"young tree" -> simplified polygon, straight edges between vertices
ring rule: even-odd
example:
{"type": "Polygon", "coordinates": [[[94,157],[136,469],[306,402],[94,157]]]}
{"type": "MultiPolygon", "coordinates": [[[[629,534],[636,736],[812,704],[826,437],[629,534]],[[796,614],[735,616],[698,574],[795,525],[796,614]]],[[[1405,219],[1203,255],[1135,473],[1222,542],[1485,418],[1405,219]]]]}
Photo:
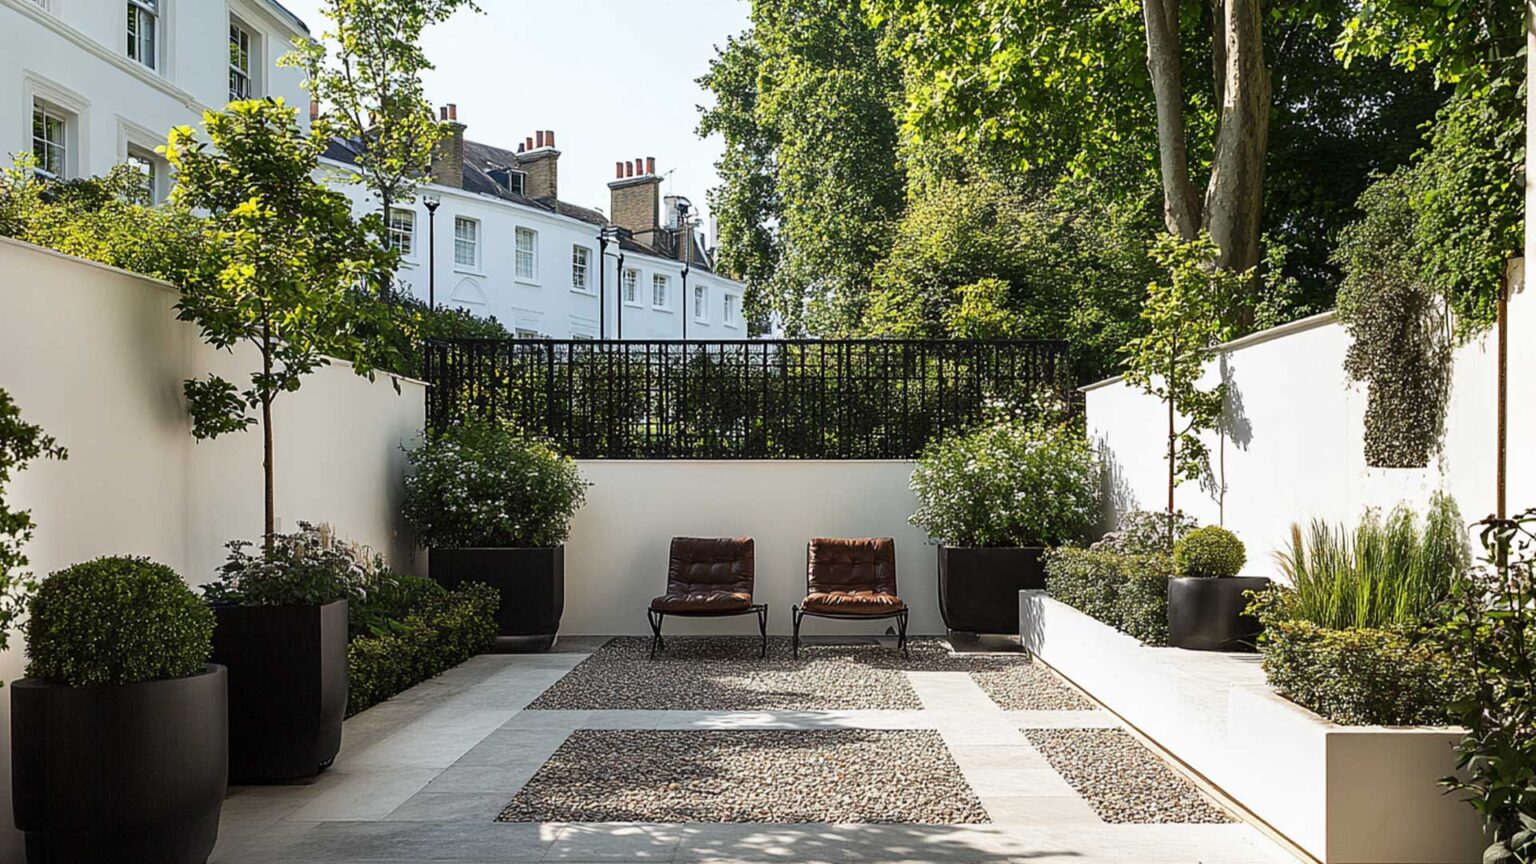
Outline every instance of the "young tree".
{"type": "Polygon", "coordinates": [[[386,221],[392,204],[408,200],[429,170],[433,151],[443,133],[424,94],[421,74],[434,68],[420,46],[422,33],[428,25],[445,21],[461,8],[479,11],[473,0],[323,0],[322,11],[333,27],[319,41],[295,40],[295,50],[280,60],[283,65],[302,67],[308,74],[307,86],[312,98],[322,106],[316,137],[334,134],[364,143],[356,164],[362,181],[380,199],[380,211],[386,221]]]}
{"type": "Polygon", "coordinates": [[[1188,243],[1168,234],[1159,239],[1151,255],[1168,270],[1168,282],[1152,283],[1141,315],[1149,331],[1126,346],[1126,380],[1167,404],[1167,501],[1170,531],[1174,522],[1176,487],[1184,480],[1199,479],[1208,469],[1209,451],[1198,433],[1219,427],[1226,394],[1224,383],[1208,390],[1198,387],[1208,361],[1215,357],[1215,348],[1231,333],[1231,323],[1223,319],[1232,296],[1242,290],[1250,275],[1212,267],[1215,246],[1207,236],[1188,243]]]}
{"type": "Polygon", "coordinates": [[[378,216],[353,221],[349,199],[314,180],[323,141],[303,135],[293,110],[275,99],[231,103],[224,113],[205,112],[206,142],[187,126],[172,130],[165,155],[178,173],[177,203],[209,213],[203,227],[209,255],[201,272],[185,280],[178,317],[196,324],[207,343],[227,351],[242,343],[254,347],[262,363],[243,390],[217,375],[184,383],[196,438],[203,439],[262,425],[265,490],[264,537],[275,533],[272,405],[278,394],[298,390],[304,376],[337,356],[352,360],[357,373],[369,375],[378,351],[359,335],[378,325],[369,316],[383,314],[384,304],[358,302],[391,266],[393,256],[373,243],[369,232],[378,228],[378,216]]]}
{"type": "Polygon", "coordinates": [[[26,597],[34,584],[23,569],[29,562],[22,548],[30,539],[35,526],[29,511],[13,509],[4,498],[5,488],[14,473],[24,470],[29,462],[38,458],[67,459],[67,451],[37,426],[22,420],[19,408],[4,389],[0,389],[0,652],[6,649],[11,626],[23,609],[26,597]]]}

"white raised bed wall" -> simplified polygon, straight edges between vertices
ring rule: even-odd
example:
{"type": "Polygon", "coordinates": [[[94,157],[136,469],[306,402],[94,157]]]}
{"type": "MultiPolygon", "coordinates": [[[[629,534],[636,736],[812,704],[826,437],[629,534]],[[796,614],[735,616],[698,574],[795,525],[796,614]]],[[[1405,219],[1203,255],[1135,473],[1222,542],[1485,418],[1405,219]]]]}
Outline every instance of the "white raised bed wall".
{"type": "Polygon", "coordinates": [[[1444,795],[1436,780],[1453,772],[1458,729],[1349,727],[1333,724],[1269,691],[1256,655],[1235,655],[1148,647],[1073,608],[1033,591],[1021,594],[1021,635],[1034,653],[1305,851],[1327,864],[1461,864],[1480,860],[1484,843],[1475,812],[1455,795],[1444,795]]]}

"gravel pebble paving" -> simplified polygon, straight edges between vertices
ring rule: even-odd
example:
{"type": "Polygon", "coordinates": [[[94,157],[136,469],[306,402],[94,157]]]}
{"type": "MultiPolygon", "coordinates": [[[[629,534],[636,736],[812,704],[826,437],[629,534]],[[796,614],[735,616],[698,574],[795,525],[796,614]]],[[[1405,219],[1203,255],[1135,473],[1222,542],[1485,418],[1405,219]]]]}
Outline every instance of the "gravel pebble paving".
{"type": "Polygon", "coordinates": [[[1123,729],[1071,729],[1053,730],[1033,729],[1024,731],[1029,741],[1107,823],[1227,823],[1235,820],[1203,797],[1195,787],[1123,729]]]}
{"type": "Polygon", "coordinates": [[[691,823],[707,822],[941,824],[987,823],[990,819],[937,733],[932,731],[835,730],[628,731],[592,730],[575,731],[507,806],[499,822],[620,822],[691,823]]]}
{"type": "Polygon", "coordinates": [[[1021,663],[1002,669],[974,671],[970,673],[976,684],[1003,710],[1089,710],[1099,707],[1041,665],[1034,663],[1021,663]]]}
{"type": "Polygon", "coordinates": [[[770,637],[768,657],[758,657],[760,641],[754,637],[671,637],[654,661],[647,659],[651,641],[644,637],[615,637],[542,694],[528,707],[539,710],[814,710],[921,709],[921,703],[902,671],[1002,672],[1024,669],[1000,685],[1021,705],[1029,687],[1062,691],[1054,696],[1039,696],[1039,703],[1069,707],[1070,690],[1039,668],[1030,673],[1028,657],[952,654],[942,639],[914,639],[909,642],[910,659],[904,659],[893,647],[870,640],[803,643],[799,661],[794,659],[788,637],[770,637]]]}

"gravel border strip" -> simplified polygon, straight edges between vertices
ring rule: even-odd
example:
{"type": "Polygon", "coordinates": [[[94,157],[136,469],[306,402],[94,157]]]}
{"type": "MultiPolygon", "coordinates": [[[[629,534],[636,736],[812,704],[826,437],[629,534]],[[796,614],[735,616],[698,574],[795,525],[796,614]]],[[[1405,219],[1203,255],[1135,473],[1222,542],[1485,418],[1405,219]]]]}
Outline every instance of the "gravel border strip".
{"type": "Polygon", "coordinates": [[[1196,787],[1125,730],[1116,729],[1025,729],[1028,740],[1107,823],[1136,824],[1185,823],[1209,824],[1228,823],[1237,821],[1203,796],[1196,787]]]}

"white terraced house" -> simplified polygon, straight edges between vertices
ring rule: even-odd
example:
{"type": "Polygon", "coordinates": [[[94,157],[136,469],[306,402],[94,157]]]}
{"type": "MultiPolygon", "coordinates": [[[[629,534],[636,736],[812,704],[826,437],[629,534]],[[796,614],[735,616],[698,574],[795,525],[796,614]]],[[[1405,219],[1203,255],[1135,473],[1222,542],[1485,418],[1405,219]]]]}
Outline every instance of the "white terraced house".
{"type": "MultiPolygon", "coordinates": [[[[663,195],[654,157],[617,163],[608,214],[560,200],[555,133],[541,130],[511,150],[467,140],[455,105],[440,110],[449,133],[433,163],[431,179],[410,202],[392,207],[389,217],[390,241],[403,257],[397,281],[417,298],[494,317],[518,336],[566,339],[748,339],[743,308],[744,285],[717,273],[709,250],[695,228],[695,212],[687,198],[663,195]]],[[[327,153],[327,163],[348,170],[358,157],[357,142],[335,140],[327,153]]],[[[376,198],[363,186],[346,185],[360,213],[379,206],[376,198]]]]}
{"type": "Polygon", "coordinates": [[[156,201],[169,192],[168,166],[154,152],[175,125],[197,125],[205,108],[219,109],[232,99],[273,96],[305,109],[308,104],[300,70],[279,67],[276,60],[290,49],[293,39],[311,36],[304,22],[273,0],[0,0],[0,155],[8,165],[13,154],[32,153],[41,169],[65,179],[103,174],[121,162],[139,166],[156,201]]]}

